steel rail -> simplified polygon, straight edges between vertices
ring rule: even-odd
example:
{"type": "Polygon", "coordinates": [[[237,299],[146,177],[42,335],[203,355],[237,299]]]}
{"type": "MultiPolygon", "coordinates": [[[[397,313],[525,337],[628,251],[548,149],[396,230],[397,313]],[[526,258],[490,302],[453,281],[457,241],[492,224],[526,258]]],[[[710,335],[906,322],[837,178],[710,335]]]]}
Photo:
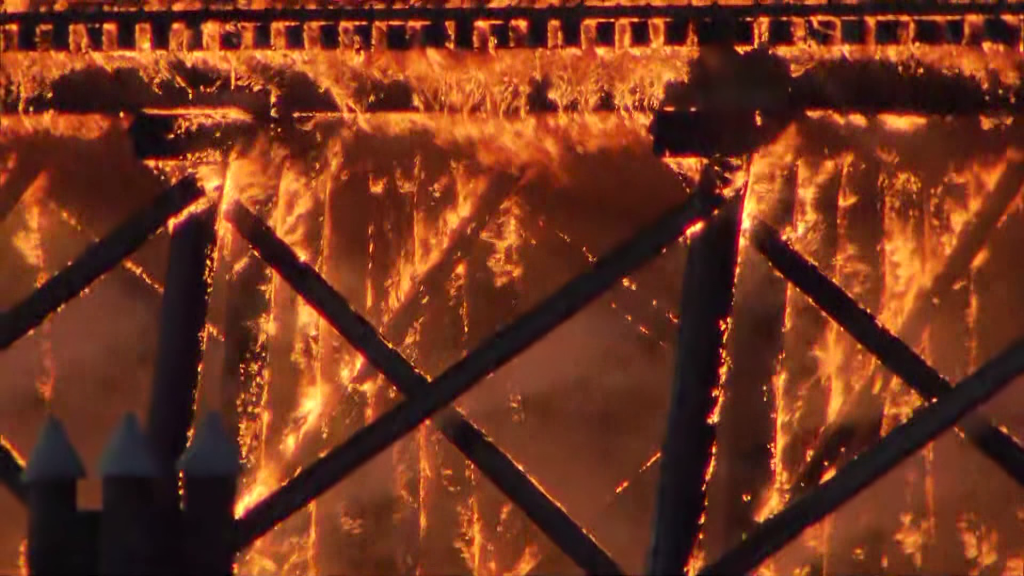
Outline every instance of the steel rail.
{"type": "Polygon", "coordinates": [[[17,500],[23,504],[27,503],[28,493],[27,487],[22,480],[22,475],[24,471],[24,466],[18,454],[0,437],[0,480],[4,485],[17,500]]]}

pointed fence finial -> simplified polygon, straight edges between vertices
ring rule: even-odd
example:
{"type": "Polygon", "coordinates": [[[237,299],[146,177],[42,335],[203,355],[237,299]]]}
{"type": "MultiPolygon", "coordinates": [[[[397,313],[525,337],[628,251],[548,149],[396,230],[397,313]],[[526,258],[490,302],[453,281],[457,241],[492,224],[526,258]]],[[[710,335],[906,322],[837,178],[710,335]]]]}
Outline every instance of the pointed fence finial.
{"type": "Polygon", "coordinates": [[[142,431],[137,418],[134,413],[127,413],[102,454],[100,465],[100,472],[103,478],[154,478],[158,476],[158,468],[148,440],[142,431]]]}
{"type": "Polygon", "coordinates": [[[193,478],[210,477],[236,477],[241,473],[240,452],[237,441],[229,435],[221,417],[217,412],[210,411],[202,420],[195,432],[195,437],[178,462],[178,468],[188,476],[193,478]]]}
{"type": "Polygon", "coordinates": [[[57,419],[50,415],[43,424],[39,437],[29,459],[27,466],[22,475],[23,482],[30,483],[57,480],[77,480],[85,477],[85,470],[77,453],[67,436],[64,427],[57,419]]]}

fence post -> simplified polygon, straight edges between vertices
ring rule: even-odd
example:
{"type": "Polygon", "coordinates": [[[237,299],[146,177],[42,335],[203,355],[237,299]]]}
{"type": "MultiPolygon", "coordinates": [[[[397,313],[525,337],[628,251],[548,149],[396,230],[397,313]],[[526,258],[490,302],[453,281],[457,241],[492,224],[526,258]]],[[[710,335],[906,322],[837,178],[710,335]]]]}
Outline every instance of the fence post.
{"type": "Polygon", "coordinates": [[[100,574],[107,576],[136,576],[158,572],[154,537],[154,524],[156,520],[154,500],[158,475],[158,469],[147,439],[143,434],[135,414],[127,414],[104,451],[100,465],[103,505],[100,522],[99,563],[100,574]]]}
{"type": "Polygon", "coordinates": [[[34,576],[86,574],[86,569],[78,563],[81,547],[76,495],[77,481],[85,476],[84,469],[60,422],[50,415],[45,422],[23,475],[23,480],[28,488],[28,573],[34,576]]]}
{"type": "Polygon", "coordinates": [[[235,552],[234,533],[234,509],[237,481],[241,470],[239,449],[236,440],[229,434],[219,414],[210,411],[197,428],[194,440],[179,461],[179,468],[185,475],[184,545],[185,573],[192,575],[215,576],[228,576],[232,575],[235,552]]]}

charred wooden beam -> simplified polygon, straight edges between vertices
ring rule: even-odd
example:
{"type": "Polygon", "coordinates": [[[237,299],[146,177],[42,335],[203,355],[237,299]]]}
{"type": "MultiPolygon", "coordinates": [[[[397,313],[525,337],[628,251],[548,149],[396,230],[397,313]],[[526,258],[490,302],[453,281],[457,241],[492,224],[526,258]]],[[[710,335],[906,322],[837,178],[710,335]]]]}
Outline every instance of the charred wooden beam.
{"type": "MultiPolygon", "coordinates": [[[[434,380],[420,396],[407,400],[358,432],[344,444],[335,448],[256,506],[238,521],[238,547],[244,547],[294,512],[300,509],[350,473],[449,404],[476,382],[503,365],[591,302],[624,276],[659,254],[687,228],[713,211],[722,201],[696,194],[681,205],[670,211],[629,241],[618,246],[597,262],[594,268],[571,281],[537,307],[495,334],[472,353],[434,380]]],[[[350,321],[354,334],[366,342],[377,341],[379,368],[399,357],[395,351],[380,340],[371,327],[358,320],[341,298],[308,267],[298,264],[293,269],[295,279],[317,289],[312,293],[303,290],[315,308],[327,317],[325,310],[337,310],[350,321]]],[[[557,536],[562,546],[566,537],[552,528],[565,528],[577,547],[569,551],[575,556],[591,555],[583,559],[598,573],[618,571],[616,567],[598,547],[575,527],[561,509],[554,505],[544,511],[562,522],[560,526],[541,525],[549,537],[557,536]]],[[[532,494],[540,490],[530,481],[521,487],[532,494]]],[[[277,242],[276,253],[287,256],[288,248],[277,242]]],[[[398,367],[419,380],[420,376],[410,367],[398,367]]],[[[235,218],[246,214],[237,209],[230,213],[235,218]]],[[[548,517],[530,517],[537,523],[547,521],[548,517]]],[[[514,478],[527,478],[519,471],[514,478]]],[[[710,188],[710,181],[699,188],[710,188]]],[[[452,428],[442,423],[443,430],[452,428]]],[[[545,496],[540,502],[550,502],[545,496]]]]}
{"type": "MultiPolygon", "coordinates": [[[[757,498],[772,482],[772,447],[776,433],[775,411],[776,403],[773,381],[783,349],[788,285],[756,251],[747,246],[739,255],[736,276],[736,294],[727,346],[730,367],[723,383],[721,418],[717,427],[717,461],[714,477],[709,481],[708,498],[710,513],[706,525],[706,551],[712,558],[737,541],[756,525],[757,498]]],[[[797,169],[794,165],[782,174],[777,185],[766,187],[750,200],[757,206],[763,218],[779,227],[788,226],[792,221],[797,190],[797,169]]]]}
{"type": "Polygon", "coordinates": [[[194,417],[194,407],[198,386],[208,305],[209,279],[207,271],[216,236],[215,227],[218,206],[212,204],[178,224],[172,232],[165,287],[162,300],[157,359],[148,415],[148,437],[160,474],[156,480],[155,511],[160,519],[156,524],[158,553],[166,565],[175,565],[182,552],[177,526],[179,511],[177,461],[185,450],[194,417]]]}
{"type": "Polygon", "coordinates": [[[965,117],[995,113],[1018,114],[1024,111],[1024,103],[1013,101],[1000,102],[971,87],[958,85],[952,88],[932,87],[927,83],[890,76],[851,71],[839,77],[852,75],[856,80],[844,80],[850,84],[871,86],[889,80],[901,83],[903,90],[885,94],[835,96],[842,91],[830,87],[832,74],[822,73],[816,83],[799,87],[802,97],[790,96],[790,100],[782,105],[750,98],[741,107],[727,110],[660,110],[656,112],[650,128],[656,154],[664,156],[689,155],[711,156],[716,154],[737,155],[749,153],[771,142],[794,122],[803,120],[807,111],[831,111],[841,114],[915,114],[937,116],[965,117]]]}
{"type": "Polygon", "coordinates": [[[507,21],[515,19],[554,20],[665,18],[686,20],[743,21],[753,18],[846,17],[912,16],[951,17],[970,15],[998,16],[1005,15],[1020,15],[1024,9],[1015,3],[970,2],[953,4],[902,0],[894,2],[869,2],[861,4],[752,4],[718,5],[571,5],[538,8],[529,6],[471,6],[467,7],[405,6],[347,6],[308,8],[223,9],[161,10],[157,11],[72,9],[51,11],[11,12],[0,14],[0,25],[13,24],[35,27],[42,25],[65,26],[72,24],[101,24],[110,22],[120,25],[135,25],[143,23],[164,27],[177,22],[199,25],[205,22],[222,22],[248,24],[347,22],[460,21],[507,21]]]}
{"type": "Polygon", "coordinates": [[[700,572],[703,576],[751,573],[758,565],[798,536],[807,528],[822,519],[912,455],[1024,373],[1024,340],[1019,340],[967,378],[961,381],[944,397],[920,409],[906,422],[895,429],[867,452],[859,456],[814,490],[762,524],[740,544],[700,572]]]}
{"type": "MultiPolygon", "coordinates": [[[[1011,158],[985,203],[961,232],[942,269],[931,281],[928,287],[916,295],[911,308],[897,332],[900,338],[911,344],[918,343],[934,314],[937,306],[959,280],[964,277],[989,236],[1024,185],[1024,163],[1016,158],[1011,158]]],[[[807,489],[817,483],[823,473],[827,462],[833,462],[845,451],[855,450],[868,444],[878,436],[868,428],[880,426],[881,408],[873,405],[874,399],[869,387],[862,387],[847,404],[839,420],[825,429],[818,442],[813,455],[801,471],[797,484],[807,489]],[[848,414],[857,414],[849,419],[848,414]]],[[[997,438],[993,447],[1000,445],[999,451],[1008,455],[1013,460],[1020,449],[1016,443],[1008,444],[997,438]]],[[[1019,482],[1022,476],[1010,470],[1020,470],[1019,466],[1005,469],[1019,482]]]]}
{"type": "Polygon", "coordinates": [[[204,194],[194,177],[186,177],[158,196],[153,203],[137,213],[107,236],[91,245],[74,261],[47,281],[27,298],[0,315],[0,350],[7,349],[17,340],[38,326],[50,315],[79,294],[94,281],[119,264],[121,260],[136,250],[172,217],[185,209],[204,194]]]}
{"type": "Polygon", "coordinates": [[[176,226],[172,233],[164,293],[162,302],[158,349],[153,387],[148,416],[148,435],[156,458],[163,471],[176,477],[174,466],[184,451],[188,441],[188,433],[194,418],[194,403],[198,385],[208,304],[209,278],[207,272],[216,236],[215,229],[217,207],[213,204],[176,226]]]}
{"type": "Polygon", "coordinates": [[[4,442],[0,441],[0,479],[7,488],[16,499],[23,504],[27,502],[28,494],[27,488],[22,481],[22,474],[24,470],[22,461],[16,453],[4,442]]]}
{"type": "Polygon", "coordinates": [[[732,308],[742,203],[736,200],[720,210],[690,242],[685,267],[679,317],[677,353],[667,427],[663,445],[655,517],[647,570],[650,575],[667,575],[685,572],[685,566],[697,542],[705,506],[706,472],[710,464],[715,436],[715,425],[711,417],[718,399],[727,322],[732,308]]]}
{"type": "MultiPolygon", "coordinates": [[[[757,222],[752,232],[752,238],[757,248],[783,276],[798,288],[891,371],[927,400],[935,400],[951,393],[952,385],[922,359],[904,342],[879,324],[874,317],[789,245],[774,228],[763,222],[757,222]]],[[[995,424],[980,415],[972,415],[965,419],[960,428],[967,438],[1024,487],[1024,450],[995,424]]],[[[824,439],[826,446],[834,441],[824,439]]]]}
{"type": "MultiPolygon", "coordinates": [[[[655,150],[678,155],[712,148],[722,154],[732,154],[768,142],[807,111],[833,111],[843,114],[916,114],[951,117],[1022,113],[1024,106],[1014,85],[998,83],[987,87],[971,78],[928,67],[920,74],[908,75],[898,63],[881,65],[872,60],[843,60],[814,65],[800,76],[779,76],[753,85],[754,90],[739,92],[727,106],[715,104],[712,89],[688,90],[697,101],[659,104],[598,99],[592,109],[579,110],[579,102],[555,103],[547,96],[543,81],[535,79],[530,102],[523,101],[521,112],[538,115],[569,112],[616,113],[617,108],[647,110],[656,113],[653,128],[655,150]],[[885,85],[885,90],[865,90],[865,86],[885,85]],[[722,134],[724,125],[736,134],[722,134]]],[[[117,70],[74,71],[55,79],[45,92],[0,94],[0,107],[23,110],[27,114],[60,113],[73,114],[138,115],[130,130],[140,156],[162,158],[219,145],[225,146],[256,130],[292,130],[296,122],[344,116],[347,106],[357,106],[363,113],[406,112],[447,114],[456,110],[447,102],[435,102],[428,98],[416,98],[418,88],[402,80],[374,88],[360,100],[342,103],[322,94],[310,95],[310,77],[296,75],[290,83],[275,87],[281,95],[274,109],[268,109],[265,96],[255,96],[245,87],[208,92],[203,82],[184,77],[171,87],[150,87],[139,71],[117,70]],[[178,122],[189,115],[187,108],[218,108],[238,101],[249,118],[234,117],[198,125],[178,122]],[[125,77],[131,78],[132,99],[124,102],[125,77]],[[154,113],[138,114],[144,108],[154,113]]],[[[230,68],[210,72],[226,85],[230,83],[230,68]]],[[[458,110],[471,116],[492,113],[486,108],[458,110]]],[[[266,77],[268,85],[277,82],[277,77],[266,77]]]]}

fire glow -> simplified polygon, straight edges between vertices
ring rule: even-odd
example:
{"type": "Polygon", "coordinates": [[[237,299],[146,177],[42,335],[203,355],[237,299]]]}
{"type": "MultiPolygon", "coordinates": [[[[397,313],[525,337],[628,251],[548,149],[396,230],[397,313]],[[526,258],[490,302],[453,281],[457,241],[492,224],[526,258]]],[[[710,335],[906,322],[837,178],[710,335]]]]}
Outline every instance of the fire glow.
{"type": "MultiPolygon", "coordinates": [[[[274,28],[271,49],[252,49],[253,32],[244,27],[238,52],[217,45],[227,29],[214,22],[203,29],[200,51],[154,51],[148,24],[137,27],[136,50],[89,50],[86,26],[71,26],[69,51],[4,51],[1,78],[5,110],[0,136],[0,189],[11,190],[29,158],[41,165],[3,223],[3,256],[17,280],[2,295],[7,306],[59,269],[71,250],[110,228],[67,165],[42,162],[41,145],[72,157],[84,148],[126,163],[131,114],[56,110],[61,89],[77,95],[97,77],[105,89],[122,82],[176,120],[173,136],[229,139],[218,149],[148,164],[160,174],[198,173],[211,202],[240,201],[262,217],[304,262],[316,269],[426,375],[435,376],[642,223],[676,202],[703,166],[695,157],[662,161],[652,155],[648,129],[654,112],[692,79],[700,46],[666,44],[666,21],[651,21],[645,46],[631,21],[622,21],[608,46],[597,22],[584,22],[580,47],[556,49],[563,32],[554,25],[550,49],[500,50],[489,26],[474,28],[474,51],[317,49],[322,38],[306,27],[306,50],[283,50],[285,30],[274,28]]],[[[1019,172],[1020,118],[1010,113],[968,117],[816,111],[795,121],[743,161],[731,191],[745,196],[743,230],[763,218],[901,338],[910,329],[949,256],[967,241],[1004,175],[1019,172]]],[[[509,453],[632,573],[642,569],[651,511],[615,508],[638,491],[651,506],[661,429],[641,422],[662,418],[675,344],[678,283],[687,242],[680,242],[563,330],[459,401],[459,408],[509,448],[509,453]],[[572,447],[586,456],[537,448],[556,419],[610,419],[572,447]],[[590,478],[583,465],[604,467],[590,478]],[[564,356],[546,349],[566,344],[564,356]]],[[[235,513],[240,516],[317,457],[395,405],[400,395],[315,310],[261,264],[227,222],[219,221],[200,403],[233,414],[246,469],[235,513]]],[[[346,482],[260,540],[237,559],[241,574],[418,573],[524,574],[565,564],[538,530],[432,428],[422,427],[346,482]]],[[[770,436],[754,449],[724,433],[707,472],[708,506],[694,572],[740,540],[741,532],[776,513],[802,492],[795,485],[825,427],[879,419],[880,435],[906,421],[923,402],[793,287],[783,289],[779,352],[771,360],[774,372],[736,394],[737,401],[770,404],[770,436]],[[744,450],[758,452],[767,473],[758,486],[731,494],[744,470],[744,450]],[[738,509],[750,526],[731,525],[738,509]]],[[[1015,574],[1024,563],[1021,489],[997,470],[956,478],[953,470],[991,466],[949,433],[762,565],[763,574],[958,572],[1015,574]]],[[[992,283],[1024,295],[1020,274],[1005,268],[1024,221],[1023,201],[1016,194],[988,232],[994,244],[979,248],[925,327],[905,337],[913,348],[953,381],[975,370],[1020,326],[996,310],[1006,297],[992,283]]],[[[877,61],[901,70],[956,74],[995,94],[1021,87],[1021,46],[811,45],[801,24],[793,46],[762,48],[796,77],[836,66],[877,61]]],[[[32,385],[45,408],[73,420],[76,408],[59,398],[71,374],[55,333],[77,328],[47,323],[34,332],[12,374],[32,385]]],[[[729,384],[744,353],[733,336],[750,317],[732,318],[713,423],[740,429],[746,408],[731,403],[729,384]]],[[[737,302],[750,316],[765,315],[757,288],[759,256],[744,238],[737,271],[737,302]]],[[[1024,433],[1017,382],[990,411],[1019,439],[1024,433]]],[[[125,261],[116,282],[134,278],[159,295],[162,272],[143,257],[125,261]]],[[[856,454],[840,453],[823,464],[822,482],[856,454]]],[[[17,567],[19,542],[3,543],[1,566],[17,567]]],[[[371,36],[379,44],[389,38],[388,23],[376,23],[371,36]]],[[[171,28],[171,46],[187,45],[186,30],[171,28]]],[[[24,435],[1,429],[9,443],[25,450],[24,435]]],[[[103,29],[102,46],[117,45],[116,30],[103,29]]],[[[767,39],[768,19],[754,23],[757,38],[767,39]]],[[[700,222],[682,236],[691,240],[706,228],[700,222]]],[[[148,181],[125,177],[115,190],[148,181]]],[[[18,35],[5,27],[5,48],[18,35]]]]}

